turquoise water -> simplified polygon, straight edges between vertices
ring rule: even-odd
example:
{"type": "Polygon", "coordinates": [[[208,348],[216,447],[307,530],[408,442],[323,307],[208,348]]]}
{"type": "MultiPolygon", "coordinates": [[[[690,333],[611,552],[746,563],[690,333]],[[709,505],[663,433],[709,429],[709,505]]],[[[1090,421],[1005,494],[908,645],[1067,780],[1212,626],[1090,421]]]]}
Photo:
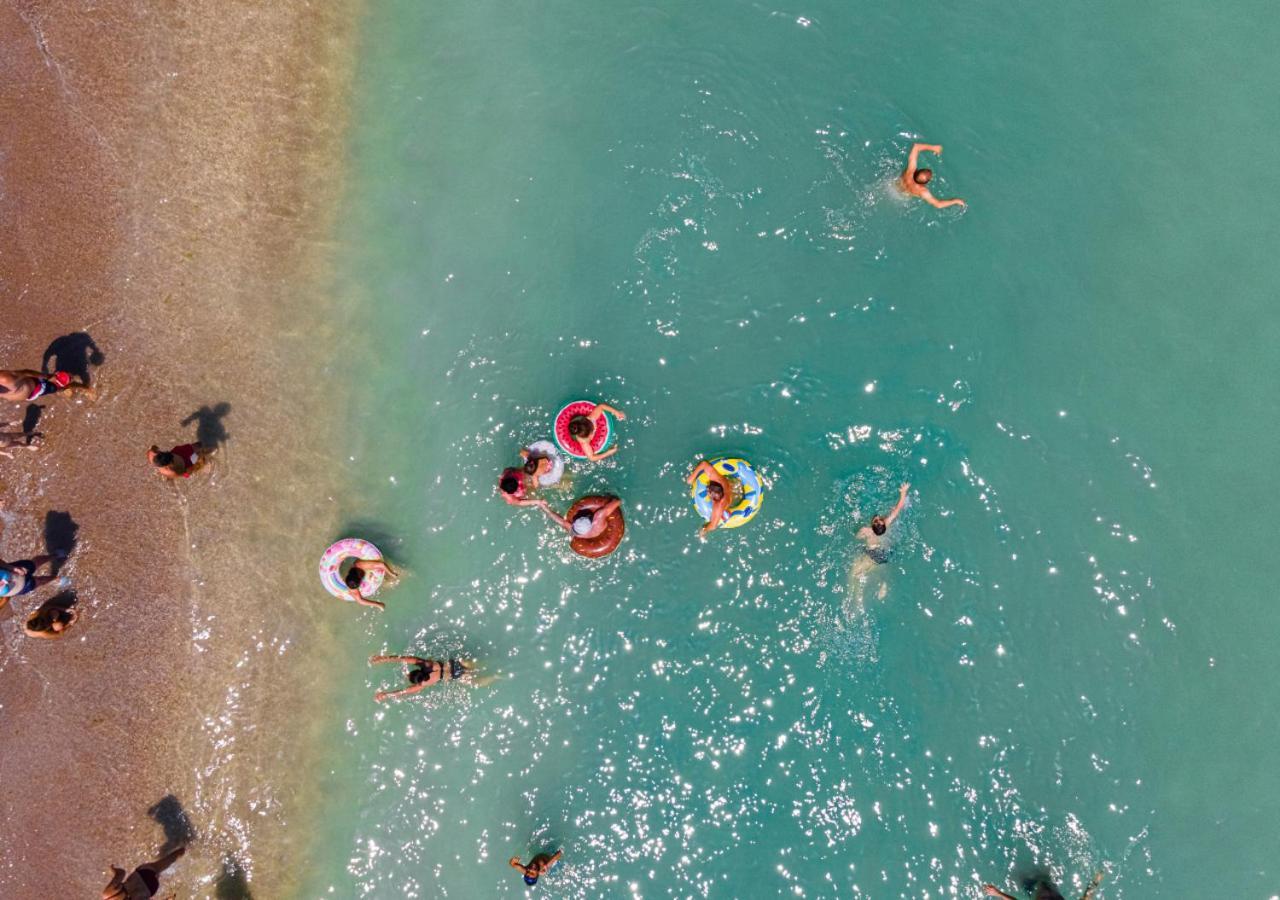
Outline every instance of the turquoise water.
{"type": "Polygon", "coordinates": [[[1107,868],[1103,897],[1274,896],[1280,889],[1277,755],[1268,714],[1279,700],[1270,516],[1252,499],[1275,494],[1277,425],[1263,391],[1276,383],[1274,170],[1236,174],[1280,135],[1280,114],[1257,93],[1275,78],[1276,19],[1260,3],[1225,15],[1203,0],[1156,7],[810,3],[779,10],[756,4],[440,3],[374,3],[366,27],[339,284],[353,312],[350,373],[364,400],[353,410],[347,471],[365,490],[350,523],[413,570],[382,615],[351,609],[350,654],[475,655],[499,682],[377,707],[369,696],[399,673],[357,668],[331,727],[333,755],[308,896],[506,898],[526,891],[507,857],[563,846],[566,858],[538,889],[557,897],[967,897],[1040,868],[1076,897],[1093,870],[1107,868]],[[624,498],[629,534],[615,556],[595,564],[573,557],[540,515],[501,504],[493,481],[523,443],[547,436],[554,409],[577,396],[606,399],[629,413],[613,460],[573,469],[573,493],[608,489],[624,498]],[[762,514],[747,527],[699,541],[682,479],[699,456],[727,453],[751,458],[770,486],[762,514]],[[859,594],[849,583],[857,528],[892,505],[900,481],[913,483],[891,560],[859,594]],[[941,212],[900,200],[890,186],[913,138],[944,144],[934,189],[971,205],[941,212]]]}

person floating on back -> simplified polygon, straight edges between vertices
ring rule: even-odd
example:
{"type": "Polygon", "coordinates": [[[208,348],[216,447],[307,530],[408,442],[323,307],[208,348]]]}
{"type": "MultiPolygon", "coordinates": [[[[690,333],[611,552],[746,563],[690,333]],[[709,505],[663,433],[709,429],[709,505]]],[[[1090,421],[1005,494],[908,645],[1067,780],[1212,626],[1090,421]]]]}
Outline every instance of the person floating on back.
{"type": "Polygon", "coordinates": [[[617,452],[619,447],[615,446],[601,453],[596,453],[592,447],[593,441],[601,419],[606,414],[614,416],[619,421],[625,420],[626,416],[622,411],[608,404],[596,404],[586,415],[576,415],[568,422],[568,431],[571,438],[579,445],[581,454],[591,461],[598,461],[607,458],[617,452]]]}
{"type": "Polygon", "coordinates": [[[53,564],[54,556],[42,555],[10,563],[0,562],[0,607],[4,606],[8,599],[29,593],[55,580],[56,575],[40,576],[35,575],[37,569],[46,564],[53,564]]]}
{"type": "Polygon", "coordinates": [[[96,392],[85,383],[72,383],[70,374],[61,371],[48,375],[36,370],[19,369],[15,370],[0,370],[0,400],[6,400],[17,403],[33,402],[56,394],[68,395],[83,394],[91,399],[96,397],[96,392]]]}
{"type": "Polygon", "coordinates": [[[479,684],[473,680],[474,664],[468,660],[450,659],[446,661],[410,656],[398,656],[376,655],[369,658],[370,665],[392,662],[400,662],[406,664],[406,677],[410,686],[394,691],[378,691],[374,696],[375,701],[382,702],[388,699],[407,696],[418,693],[427,687],[450,681],[479,684]]]}
{"type": "Polygon", "coordinates": [[[558,849],[553,855],[539,854],[533,857],[527,865],[521,863],[518,857],[512,857],[509,861],[510,866],[521,871],[526,885],[533,886],[537,884],[539,878],[547,873],[554,864],[561,859],[563,851],[558,849]]]}
{"type": "MultiPolygon", "coordinates": [[[[1043,880],[1037,880],[1032,887],[1034,900],[1064,900],[1061,894],[1053,884],[1043,880]]],[[[1079,900],[1093,900],[1095,892],[1105,874],[1099,870],[1095,875],[1079,900]]],[[[993,885],[986,883],[983,887],[983,891],[986,896],[1004,898],[1004,900],[1017,900],[1019,899],[998,889],[993,885]]]]}
{"type": "Polygon", "coordinates": [[[161,451],[157,445],[152,445],[148,451],[148,460],[154,465],[157,475],[169,479],[183,478],[188,479],[206,465],[212,452],[212,448],[205,448],[198,442],[176,446],[168,451],[161,451]]]}
{"type": "Polygon", "coordinates": [[[147,900],[159,892],[159,875],[185,853],[185,847],[179,847],[154,861],[140,865],[127,875],[124,870],[114,866],[110,868],[111,880],[101,893],[101,900],[147,900]]]}
{"type": "Polygon", "coordinates": [[[911,149],[907,165],[899,181],[899,186],[904,193],[924,200],[939,209],[957,205],[966,206],[965,200],[957,198],[941,200],[933,196],[927,187],[933,176],[932,169],[918,167],[917,163],[920,150],[928,151],[940,156],[943,146],[915,143],[911,149]]]}

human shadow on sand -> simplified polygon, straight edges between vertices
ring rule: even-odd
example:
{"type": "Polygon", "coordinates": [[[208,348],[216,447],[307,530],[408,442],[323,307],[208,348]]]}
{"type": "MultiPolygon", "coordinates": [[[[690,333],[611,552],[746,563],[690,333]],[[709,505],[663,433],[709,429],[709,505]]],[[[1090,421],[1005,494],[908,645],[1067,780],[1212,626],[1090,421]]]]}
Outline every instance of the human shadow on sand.
{"type": "Polygon", "coordinates": [[[51,565],[52,573],[57,576],[75,548],[77,541],[79,526],[68,512],[50,511],[45,514],[44,537],[47,554],[53,558],[51,565]]]}
{"type": "Polygon", "coordinates": [[[165,842],[160,851],[163,854],[190,843],[196,838],[197,832],[181,802],[174,795],[168,794],[148,809],[147,814],[162,827],[165,837],[165,842]]]}
{"type": "Polygon", "coordinates": [[[249,888],[246,872],[238,860],[228,855],[222,862],[222,871],[214,886],[214,897],[218,900],[252,900],[252,894],[249,888]]]}
{"type": "Polygon", "coordinates": [[[63,371],[87,384],[90,384],[90,368],[102,365],[105,360],[105,356],[87,332],[77,332],[62,336],[54,340],[44,352],[42,360],[42,371],[49,373],[56,371],[63,371]]]}
{"type": "Polygon", "coordinates": [[[212,449],[222,447],[230,438],[223,421],[231,410],[231,403],[222,401],[214,406],[203,406],[181,421],[183,427],[196,423],[196,439],[203,447],[212,449]]]}

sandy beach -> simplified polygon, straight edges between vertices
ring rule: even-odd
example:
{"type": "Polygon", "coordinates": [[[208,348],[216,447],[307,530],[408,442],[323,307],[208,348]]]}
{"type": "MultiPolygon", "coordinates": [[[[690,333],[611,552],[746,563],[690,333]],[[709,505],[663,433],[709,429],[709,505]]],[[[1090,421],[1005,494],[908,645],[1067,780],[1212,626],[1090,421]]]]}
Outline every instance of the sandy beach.
{"type": "Polygon", "coordinates": [[[58,368],[92,380],[98,399],[52,398],[33,407],[8,403],[0,418],[43,432],[45,447],[0,459],[0,560],[63,550],[68,584],[11,600],[0,613],[0,894],[7,898],[97,896],[110,863],[131,868],[168,842],[191,842],[191,853],[165,876],[160,896],[288,896],[305,837],[285,826],[308,798],[300,774],[315,747],[297,735],[326,698],[318,672],[343,611],[316,594],[314,558],[339,525],[343,506],[326,439],[341,419],[344,400],[325,383],[334,327],[326,317],[330,228],[340,193],[345,116],[358,24],[357,5],[130,3],[83,9],[54,3],[6,2],[0,13],[0,368],[58,368]],[[194,439],[220,446],[211,471],[174,485],[154,476],[144,454],[151,443],[167,447],[194,439]],[[22,635],[24,617],[55,594],[77,606],[81,621],[60,641],[36,641],[22,635]]]}

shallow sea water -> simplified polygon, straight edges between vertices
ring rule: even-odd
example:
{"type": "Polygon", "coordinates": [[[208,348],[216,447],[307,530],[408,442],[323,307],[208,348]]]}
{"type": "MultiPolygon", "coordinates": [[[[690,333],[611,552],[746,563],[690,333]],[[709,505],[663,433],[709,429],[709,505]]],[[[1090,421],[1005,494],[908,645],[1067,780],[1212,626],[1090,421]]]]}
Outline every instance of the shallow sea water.
{"type": "MultiPolygon", "coordinates": [[[[1275,220],[1259,195],[1222,184],[1249,144],[1280,135],[1275,108],[1255,106],[1248,79],[1273,70],[1274,16],[1221,14],[1202,0],[1159,10],[816,2],[781,10],[758,4],[404,3],[376,4],[366,26],[339,286],[352,311],[349,369],[363,399],[351,412],[347,467],[365,495],[349,524],[411,570],[383,616],[353,608],[349,652],[473,656],[501,679],[486,689],[447,688],[379,708],[370,694],[400,677],[393,666],[354,671],[334,718],[308,896],[505,898],[526,891],[507,857],[563,846],[566,858],[538,888],[553,897],[963,897],[1043,871],[1071,897],[1102,867],[1106,898],[1213,895],[1266,898],[1280,891],[1274,809],[1280,790],[1268,711],[1278,700],[1269,521],[1248,495],[1274,493],[1276,424],[1260,390],[1275,383],[1275,220]],[[494,479],[524,443],[548,436],[554,410],[581,395],[624,408],[620,452],[605,464],[572,466],[572,487],[552,502],[603,489],[623,497],[629,532],[619,552],[599,563],[576,559],[538,513],[510,509],[495,496],[494,479]],[[760,517],[701,543],[682,479],[702,454],[750,458],[769,485],[760,517]],[[900,481],[913,483],[892,556],[859,599],[849,580],[857,528],[891,506],[900,481]],[[971,201],[963,213],[904,202],[891,187],[913,138],[944,144],[934,189],[971,201]]],[[[1255,172],[1261,195],[1275,191],[1275,174],[1255,172]]]]}

